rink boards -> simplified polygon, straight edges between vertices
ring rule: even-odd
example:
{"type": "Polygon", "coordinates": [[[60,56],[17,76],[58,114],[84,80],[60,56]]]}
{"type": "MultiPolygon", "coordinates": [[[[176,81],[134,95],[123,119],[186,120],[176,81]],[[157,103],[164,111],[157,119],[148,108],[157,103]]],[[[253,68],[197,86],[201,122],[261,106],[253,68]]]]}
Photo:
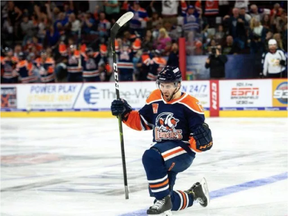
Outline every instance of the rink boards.
{"type": "MultiPolygon", "coordinates": [[[[63,83],[41,84],[21,84],[1,85],[1,117],[111,117],[110,110],[111,101],[115,98],[115,91],[114,82],[109,82],[105,83],[63,83]]],[[[288,92],[287,79],[253,79],[249,80],[226,80],[182,81],[182,91],[190,94],[198,99],[204,108],[206,117],[287,117],[288,92]]],[[[128,101],[131,106],[136,109],[140,109],[145,103],[146,99],[153,90],[157,87],[155,82],[120,82],[120,96],[128,101]]]]}

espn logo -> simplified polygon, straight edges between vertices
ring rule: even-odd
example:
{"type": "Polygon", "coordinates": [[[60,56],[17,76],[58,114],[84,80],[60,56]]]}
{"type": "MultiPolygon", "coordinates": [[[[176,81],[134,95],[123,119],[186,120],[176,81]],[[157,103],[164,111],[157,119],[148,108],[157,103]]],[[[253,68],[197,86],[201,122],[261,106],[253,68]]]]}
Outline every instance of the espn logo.
{"type": "Polygon", "coordinates": [[[244,87],[240,88],[232,88],[231,95],[232,96],[258,96],[259,94],[259,88],[255,88],[249,87],[247,88],[244,87]]]}

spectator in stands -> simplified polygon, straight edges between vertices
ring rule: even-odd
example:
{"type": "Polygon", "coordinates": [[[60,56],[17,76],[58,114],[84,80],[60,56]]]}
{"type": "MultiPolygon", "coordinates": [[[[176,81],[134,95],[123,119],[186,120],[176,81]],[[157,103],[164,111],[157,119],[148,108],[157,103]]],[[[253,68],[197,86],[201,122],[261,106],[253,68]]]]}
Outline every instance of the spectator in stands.
{"type": "Polygon", "coordinates": [[[182,15],[184,18],[183,23],[183,27],[187,37],[187,32],[191,32],[191,31],[195,32],[195,33],[199,31],[199,13],[195,10],[193,5],[190,5],[187,7],[182,2],[182,15]],[[186,9],[187,8],[189,9],[186,9]]]}
{"type": "Polygon", "coordinates": [[[58,7],[54,7],[52,12],[51,5],[49,2],[45,4],[47,14],[49,19],[51,23],[55,23],[56,22],[59,15],[60,11],[58,7]]]}
{"type": "Polygon", "coordinates": [[[68,17],[66,17],[65,13],[61,12],[58,14],[58,17],[56,21],[54,23],[54,29],[58,31],[57,26],[58,23],[61,23],[62,26],[65,26],[69,21],[68,17]]]}
{"type": "Polygon", "coordinates": [[[110,27],[111,29],[111,24],[106,18],[106,16],[104,12],[100,12],[99,15],[99,20],[98,29],[99,35],[100,37],[104,37],[107,38],[109,33],[110,27]]]}
{"type": "Polygon", "coordinates": [[[283,8],[281,8],[279,3],[275,3],[272,10],[270,12],[270,16],[280,16],[281,14],[281,9],[283,8]]]}
{"type": "Polygon", "coordinates": [[[144,38],[142,42],[142,47],[143,49],[152,50],[153,48],[153,38],[151,30],[147,30],[144,38]]]}
{"type": "Polygon", "coordinates": [[[69,2],[65,2],[64,7],[64,12],[65,16],[69,18],[70,16],[70,14],[74,13],[74,6],[73,1],[70,0],[69,2]]]}
{"type": "Polygon", "coordinates": [[[171,51],[168,57],[167,65],[178,67],[179,67],[179,52],[178,43],[176,42],[175,41],[172,45],[171,51]]]}
{"type": "Polygon", "coordinates": [[[287,29],[287,14],[286,10],[282,10],[281,15],[277,17],[276,17],[275,21],[276,25],[276,30],[279,34],[280,33],[285,31],[285,26],[287,29]]]}
{"type": "Polygon", "coordinates": [[[238,46],[242,49],[244,49],[247,36],[246,37],[246,33],[245,26],[248,26],[248,24],[243,16],[240,16],[238,8],[233,8],[233,16],[226,15],[224,18],[223,23],[224,26],[228,28],[230,36],[231,34],[233,38],[235,43],[238,43],[238,46]]]}
{"type": "Polygon", "coordinates": [[[238,46],[238,44],[233,42],[233,37],[230,35],[229,34],[226,38],[226,42],[223,46],[223,52],[221,52],[225,55],[232,54],[239,54],[241,53],[241,49],[238,46]]]}
{"type": "Polygon", "coordinates": [[[246,14],[246,9],[244,8],[240,8],[239,11],[239,15],[243,17],[244,17],[245,21],[249,24],[250,24],[251,17],[247,12],[246,14]]]}
{"type": "Polygon", "coordinates": [[[69,16],[68,22],[65,26],[66,30],[69,30],[72,35],[76,35],[78,34],[81,27],[81,24],[79,20],[77,19],[76,18],[74,13],[70,13],[69,16]]]}
{"type": "Polygon", "coordinates": [[[107,16],[107,18],[111,23],[115,23],[116,21],[119,17],[120,9],[118,0],[105,0],[104,4],[103,4],[105,7],[105,12],[107,16]]]}
{"type": "Polygon", "coordinates": [[[14,37],[19,38],[18,25],[20,24],[22,13],[22,11],[16,6],[15,5],[14,1],[8,1],[8,16],[10,23],[13,28],[14,37]]]}
{"type": "Polygon", "coordinates": [[[221,46],[216,46],[218,47],[212,47],[211,51],[211,55],[207,58],[205,65],[205,68],[210,68],[210,78],[213,79],[224,79],[225,77],[225,65],[227,61],[227,59],[226,55],[222,55],[221,52],[221,46]]]}
{"type": "Polygon", "coordinates": [[[257,21],[261,21],[262,20],[264,15],[263,10],[258,10],[258,8],[256,4],[252,4],[250,7],[250,14],[252,19],[254,17],[257,21]]]}
{"type": "Polygon", "coordinates": [[[276,33],[273,35],[273,39],[275,39],[277,43],[277,47],[282,50],[284,50],[283,44],[282,40],[281,35],[280,33],[276,33]]]}
{"type": "MultiPolygon", "coordinates": [[[[200,10],[199,13],[202,14],[203,18],[205,16],[207,18],[209,26],[211,27],[215,27],[216,21],[216,16],[218,15],[219,11],[219,1],[217,0],[212,0],[208,1],[204,1],[204,11],[200,10]]],[[[199,8],[201,7],[201,0],[197,0],[199,1],[196,1],[195,6],[199,8]]]]}
{"type": "Polygon", "coordinates": [[[23,41],[22,45],[24,46],[26,45],[26,41],[32,37],[32,35],[33,37],[35,33],[34,30],[33,32],[34,28],[32,20],[29,20],[29,18],[27,14],[24,14],[22,18],[22,21],[20,25],[21,27],[21,29],[23,41]]]}
{"type": "Polygon", "coordinates": [[[83,29],[83,33],[87,35],[92,34],[96,34],[98,33],[94,31],[97,30],[97,24],[96,24],[94,19],[92,18],[90,13],[85,13],[87,14],[83,14],[81,18],[82,20],[82,24],[81,24],[83,29]]]}
{"type": "Polygon", "coordinates": [[[266,29],[261,25],[260,21],[256,20],[254,16],[251,20],[250,25],[249,38],[248,43],[250,43],[250,53],[253,54],[257,54],[255,53],[262,54],[264,51],[264,45],[266,34],[266,29]]]}
{"type": "Polygon", "coordinates": [[[178,41],[178,38],[181,37],[182,29],[179,25],[179,27],[177,26],[176,28],[173,26],[172,25],[170,22],[165,22],[163,26],[166,30],[168,34],[172,41],[178,41]]]}
{"type": "Polygon", "coordinates": [[[263,51],[268,52],[269,48],[268,45],[268,41],[273,38],[273,32],[269,30],[266,34],[265,41],[264,40],[265,50],[263,51]]]}
{"type": "Polygon", "coordinates": [[[47,31],[45,41],[48,46],[55,47],[57,44],[60,38],[60,33],[54,29],[53,25],[51,25],[47,31]]]}
{"type": "Polygon", "coordinates": [[[159,50],[165,55],[167,55],[169,52],[171,48],[171,43],[172,41],[167,32],[165,28],[161,28],[159,31],[159,35],[157,39],[154,43],[154,47],[158,50],[159,50]]]}
{"type": "Polygon", "coordinates": [[[272,29],[270,17],[270,15],[266,14],[263,16],[263,19],[261,21],[262,26],[268,31],[271,29],[272,29]]]}
{"type": "Polygon", "coordinates": [[[162,26],[163,22],[162,18],[160,17],[157,11],[154,11],[152,14],[152,16],[150,20],[149,21],[149,22],[151,26],[148,26],[153,29],[157,28],[158,25],[162,26]]]}
{"type": "Polygon", "coordinates": [[[219,24],[221,25],[218,25],[215,35],[215,40],[217,44],[223,45],[225,41],[225,34],[224,30],[223,25],[219,24]]]}
{"type": "Polygon", "coordinates": [[[139,1],[135,1],[134,0],[133,7],[129,7],[129,11],[131,11],[134,13],[134,17],[130,20],[130,29],[131,33],[135,33],[136,32],[142,37],[143,37],[145,33],[144,31],[147,25],[147,21],[149,20],[148,15],[145,9],[143,9],[140,5],[139,1]]]}
{"type": "MultiPolygon", "coordinates": [[[[163,18],[163,22],[169,22],[173,25],[177,25],[177,21],[178,11],[179,2],[178,0],[172,1],[168,1],[162,0],[162,9],[161,14],[163,18]]],[[[185,0],[181,0],[181,7],[183,3],[184,4],[186,5],[185,0]]],[[[181,10],[185,10],[187,9],[187,6],[185,9],[184,8],[181,10]]]]}

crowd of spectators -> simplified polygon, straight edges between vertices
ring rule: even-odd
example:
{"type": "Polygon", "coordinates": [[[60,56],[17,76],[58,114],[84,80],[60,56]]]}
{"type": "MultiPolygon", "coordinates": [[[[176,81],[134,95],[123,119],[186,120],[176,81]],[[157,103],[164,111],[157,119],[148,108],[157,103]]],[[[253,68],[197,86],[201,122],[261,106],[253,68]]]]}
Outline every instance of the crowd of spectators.
{"type": "Polygon", "coordinates": [[[264,2],[244,0],[229,1],[225,0],[198,1],[129,1],[107,0],[105,1],[21,1],[17,2],[11,1],[1,1],[1,82],[8,82],[49,82],[55,82],[67,81],[68,74],[67,69],[67,62],[71,56],[72,46],[76,46],[80,54],[76,55],[73,50],[72,55],[80,59],[83,52],[83,60],[79,62],[79,67],[88,68],[80,65],[87,61],[87,48],[92,48],[88,50],[96,59],[97,53],[102,57],[95,60],[98,81],[106,81],[110,79],[111,71],[107,54],[107,48],[109,41],[110,28],[121,15],[128,11],[134,12],[135,16],[120,32],[117,42],[118,60],[133,64],[132,77],[126,76],[128,80],[154,80],[157,73],[165,64],[171,64],[178,65],[178,37],[186,37],[186,55],[209,55],[214,47],[218,47],[222,54],[261,54],[267,50],[268,39],[274,38],[277,42],[279,48],[287,51],[287,1],[276,2],[272,1],[264,2]],[[23,75],[19,71],[23,60],[27,61],[28,72],[23,75]],[[52,73],[56,78],[46,79],[52,73]],[[31,79],[23,79],[23,76],[30,76],[31,79]],[[66,50],[61,50],[65,44],[66,50]],[[145,65],[146,71],[142,71],[145,65]]]}

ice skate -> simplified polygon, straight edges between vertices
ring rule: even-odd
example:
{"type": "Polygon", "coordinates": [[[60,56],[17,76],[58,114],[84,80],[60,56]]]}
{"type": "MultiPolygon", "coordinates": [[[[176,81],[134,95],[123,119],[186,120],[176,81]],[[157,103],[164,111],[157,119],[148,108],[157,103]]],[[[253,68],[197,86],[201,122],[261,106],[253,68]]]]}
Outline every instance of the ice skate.
{"type": "Polygon", "coordinates": [[[208,186],[207,182],[205,178],[203,178],[201,182],[197,182],[187,191],[185,192],[192,194],[193,194],[194,200],[197,200],[201,206],[205,207],[209,204],[210,198],[209,193],[208,186]]]}
{"type": "Polygon", "coordinates": [[[172,216],[171,210],[172,206],[172,204],[170,196],[169,195],[160,200],[156,200],[156,201],[147,211],[147,215],[149,216],[153,216],[157,215],[162,216],[172,216]]]}

